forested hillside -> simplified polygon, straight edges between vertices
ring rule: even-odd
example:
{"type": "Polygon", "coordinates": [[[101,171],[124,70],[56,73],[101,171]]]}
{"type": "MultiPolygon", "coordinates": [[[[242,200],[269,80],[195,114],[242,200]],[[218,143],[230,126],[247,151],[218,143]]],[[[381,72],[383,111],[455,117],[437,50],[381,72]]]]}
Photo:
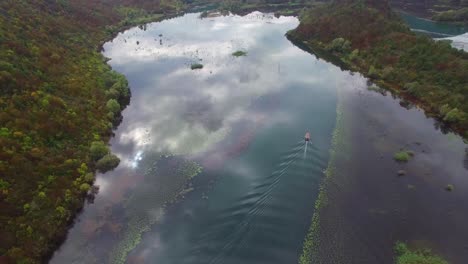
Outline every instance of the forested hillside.
{"type": "Polygon", "coordinates": [[[376,82],[387,87],[402,96],[407,100],[419,104],[427,113],[438,117],[450,127],[459,132],[468,139],[468,106],[467,102],[468,88],[468,53],[451,48],[449,43],[442,41],[435,41],[425,36],[419,36],[411,32],[390,9],[386,1],[369,0],[365,1],[337,0],[329,4],[304,13],[298,28],[289,34],[292,38],[305,43],[314,49],[322,49],[334,54],[350,67],[365,74],[376,82]]]}
{"type": "Polygon", "coordinates": [[[390,0],[391,5],[396,8],[400,10],[409,12],[413,13],[429,18],[436,20],[451,22],[455,22],[468,23],[468,0],[390,0]]]}
{"type": "Polygon", "coordinates": [[[108,67],[98,50],[100,42],[109,38],[116,29],[147,20],[152,20],[163,16],[162,10],[169,14],[181,8],[181,4],[174,1],[98,1],[94,0],[52,1],[33,0],[25,1],[8,0],[0,2],[0,198],[0,254],[5,261],[7,255],[12,263],[32,263],[38,261],[50,252],[66,233],[66,226],[83,203],[84,195],[90,191],[96,168],[102,172],[118,165],[118,158],[109,153],[107,145],[113,126],[119,123],[120,112],[129,103],[130,93],[125,78],[108,67]],[[144,11],[134,6],[145,7],[144,11]]]}

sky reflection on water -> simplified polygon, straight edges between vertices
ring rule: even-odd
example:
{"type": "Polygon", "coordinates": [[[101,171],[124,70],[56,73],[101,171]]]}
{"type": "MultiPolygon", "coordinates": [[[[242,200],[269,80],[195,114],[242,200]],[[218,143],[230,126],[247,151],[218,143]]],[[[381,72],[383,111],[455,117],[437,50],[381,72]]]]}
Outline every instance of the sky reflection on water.
{"type": "MultiPolygon", "coordinates": [[[[337,77],[348,79],[349,74],[343,74],[339,68],[318,60],[291,44],[284,36],[287,31],[296,27],[299,21],[293,17],[279,17],[255,12],[244,17],[233,16],[199,19],[196,13],[147,25],[146,29],[134,28],[120,34],[112,41],[104,45],[104,56],[111,58],[110,65],[117,71],[126,75],[132,90],[131,104],[123,111],[123,121],[111,141],[112,151],[121,158],[121,164],[113,171],[97,177],[96,184],[100,186],[100,190],[93,204],[87,205],[68,235],[67,240],[54,256],[51,263],[99,263],[106,262],[127,229],[129,217],[126,207],[131,197],[149,195],[147,186],[158,184],[144,176],[148,168],[148,157],[162,153],[201,160],[206,169],[220,168],[225,160],[236,156],[247,149],[259,129],[267,132],[272,127],[274,138],[266,137],[264,142],[271,150],[271,163],[283,151],[278,146],[290,146],[289,140],[271,145],[286,135],[294,142],[302,137],[305,129],[315,123],[317,144],[327,150],[331,127],[334,123],[336,83],[337,77]],[[310,119],[308,124],[302,122],[304,115],[308,115],[313,108],[318,115],[310,119]],[[248,55],[244,57],[235,57],[231,54],[237,50],[247,51],[248,55]],[[205,66],[200,70],[190,70],[191,63],[201,63],[205,66]],[[285,95],[295,94],[296,90],[298,94],[287,99],[285,95]],[[293,106],[282,105],[289,102],[293,106]]],[[[257,154],[253,160],[230,167],[239,187],[252,185],[255,178],[262,177],[271,170],[270,165],[256,169],[256,163],[267,157],[268,150],[264,149],[265,154],[257,154]]],[[[159,219],[160,204],[155,202],[148,214],[159,219]]],[[[221,190],[226,196],[219,200],[220,206],[229,196],[221,190]]],[[[301,221],[307,224],[309,216],[305,215],[301,221]]],[[[247,190],[240,189],[231,198],[247,190]]],[[[304,206],[312,204],[303,199],[304,206]]],[[[300,242],[303,231],[298,231],[300,242]]]]}

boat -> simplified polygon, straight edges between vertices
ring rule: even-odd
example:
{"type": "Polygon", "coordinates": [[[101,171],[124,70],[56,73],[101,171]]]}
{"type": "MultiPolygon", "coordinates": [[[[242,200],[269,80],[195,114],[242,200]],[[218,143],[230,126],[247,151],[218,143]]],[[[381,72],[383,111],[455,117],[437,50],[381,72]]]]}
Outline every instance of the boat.
{"type": "Polygon", "coordinates": [[[305,141],[308,142],[310,141],[310,133],[308,132],[306,132],[305,137],[305,141]]]}

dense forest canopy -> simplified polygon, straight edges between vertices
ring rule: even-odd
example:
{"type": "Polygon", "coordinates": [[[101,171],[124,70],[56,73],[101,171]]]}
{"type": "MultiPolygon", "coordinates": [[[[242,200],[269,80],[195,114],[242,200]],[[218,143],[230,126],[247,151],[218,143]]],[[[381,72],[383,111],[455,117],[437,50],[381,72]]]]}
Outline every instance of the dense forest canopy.
{"type": "Polygon", "coordinates": [[[8,1],[0,1],[0,176],[0,255],[7,255],[22,263],[31,263],[40,259],[51,250],[65,233],[67,224],[82,205],[84,195],[89,191],[93,181],[95,168],[104,171],[118,165],[118,158],[110,154],[107,144],[112,128],[120,120],[120,111],[128,104],[130,95],[127,82],[123,76],[111,70],[98,50],[99,43],[114,33],[112,29],[134,24],[133,18],[153,19],[148,13],[175,12],[179,5],[174,1],[81,1],[8,1]],[[143,8],[128,7],[129,5],[143,8]]]}

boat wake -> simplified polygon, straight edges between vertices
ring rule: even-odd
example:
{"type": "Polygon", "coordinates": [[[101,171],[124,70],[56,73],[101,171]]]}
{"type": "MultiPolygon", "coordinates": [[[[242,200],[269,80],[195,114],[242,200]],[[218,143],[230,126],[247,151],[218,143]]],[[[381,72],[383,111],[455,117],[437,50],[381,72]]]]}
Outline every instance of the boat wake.
{"type": "MultiPolygon", "coordinates": [[[[300,141],[282,155],[271,174],[264,177],[254,184],[250,192],[241,197],[230,207],[218,212],[212,212],[213,219],[207,222],[208,227],[203,229],[208,230],[199,236],[184,263],[192,263],[196,261],[213,264],[218,263],[284,263],[284,259],[287,254],[296,254],[297,248],[287,248],[296,243],[299,248],[302,241],[291,241],[294,236],[290,235],[292,225],[302,225],[306,231],[310,218],[308,214],[313,212],[314,197],[318,192],[320,182],[323,176],[323,170],[326,166],[326,156],[313,145],[309,146],[309,142],[300,141]],[[300,214],[304,214],[304,219],[298,218],[300,214]]],[[[291,255],[286,257],[291,259],[291,255]]]]}

